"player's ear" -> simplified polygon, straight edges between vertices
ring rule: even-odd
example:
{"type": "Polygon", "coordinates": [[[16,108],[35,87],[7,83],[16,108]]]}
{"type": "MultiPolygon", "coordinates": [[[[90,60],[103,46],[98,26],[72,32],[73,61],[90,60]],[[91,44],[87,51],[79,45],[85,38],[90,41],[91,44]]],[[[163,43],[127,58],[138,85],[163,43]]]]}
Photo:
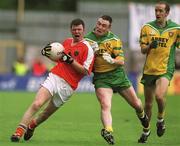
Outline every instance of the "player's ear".
{"type": "Polygon", "coordinates": [[[166,11],[166,18],[169,14],[169,11],[166,11]]]}

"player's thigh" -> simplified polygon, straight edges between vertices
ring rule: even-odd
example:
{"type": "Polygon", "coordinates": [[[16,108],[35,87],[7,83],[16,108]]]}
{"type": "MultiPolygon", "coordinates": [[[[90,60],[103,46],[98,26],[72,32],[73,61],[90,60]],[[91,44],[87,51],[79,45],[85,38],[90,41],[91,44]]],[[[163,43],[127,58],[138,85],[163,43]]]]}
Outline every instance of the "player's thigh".
{"type": "Polygon", "coordinates": [[[34,100],[34,103],[38,104],[40,106],[47,102],[51,97],[51,95],[49,91],[49,90],[42,86],[43,87],[39,87],[41,88],[39,89],[34,100]]]}
{"type": "Polygon", "coordinates": [[[166,77],[163,77],[159,78],[156,82],[156,88],[155,93],[156,97],[164,97],[166,94],[168,89],[169,83],[169,81],[166,77]]]}
{"type": "Polygon", "coordinates": [[[104,105],[108,105],[106,106],[111,105],[112,96],[113,94],[113,90],[110,88],[97,88],[96,91],[96,95],[98,99],[102,106],[102,103],[104,105]]]}
{"type": "Polygon", "coordinates": [[[154,86],[149,86],[145,85],[144,88],[144,94],[145,100],[145,104],[150,103],[148,104],[152,104],[154,98],[155,92],[155,86],[153,85],[154,86]]]}
{"type": "Polygon", "coordinates": [[[139,98],[138,98],[136,93],[133,87],[134,86],[130,86],[130,87],[125,89],[120,92],[120,94],[131,106],[136,107],[141,106],[141,102],[139,98]]]}

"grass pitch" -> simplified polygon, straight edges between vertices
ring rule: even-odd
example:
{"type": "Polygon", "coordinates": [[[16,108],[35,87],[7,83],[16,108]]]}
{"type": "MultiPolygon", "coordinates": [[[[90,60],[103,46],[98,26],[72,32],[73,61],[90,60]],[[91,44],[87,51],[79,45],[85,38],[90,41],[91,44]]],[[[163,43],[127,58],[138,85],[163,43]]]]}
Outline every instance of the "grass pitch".
{"type": "MultiPolygon", "coordinates": [[[[100,131],[102,127],[100,119],[100,111],[99,104],[94,93],[78,93],[74,94],[70,100],[45,122],[37,128],[33,137],[30,141],[27,142],[22,139],[19,143],[13,143],[10,141],[10,137],[13,133],[22,116],[27,108],[31,103],[36,93],[20,92],[0,92],[0,145],[5,146],[12,146],[16,145],[25,146],[47,146],[51,145],[56,146],[104,146],[108,145],[105,141],[100,135],[100,131]]],[[[141,133],[141,126],[139,122],[133,109],[127,104],[125,100],[116,94],[113,97],[112,109],[113,121],[114,134],[116,146],[139,146],[143,144],[137,144],[137,140],[141,133]]],[[[180,146],[180,137],[179,139],[180,131],[180,97],[176,96],[167,96],[166,117],[166,125],[167,129],[165,135],[161,138],[157,137],[156,132],[155,126],[156,122],[156,116],[157,110],[156,103],[154,103],[152,120],[151,123],[151,134],[145,146],[180,146]]]]}

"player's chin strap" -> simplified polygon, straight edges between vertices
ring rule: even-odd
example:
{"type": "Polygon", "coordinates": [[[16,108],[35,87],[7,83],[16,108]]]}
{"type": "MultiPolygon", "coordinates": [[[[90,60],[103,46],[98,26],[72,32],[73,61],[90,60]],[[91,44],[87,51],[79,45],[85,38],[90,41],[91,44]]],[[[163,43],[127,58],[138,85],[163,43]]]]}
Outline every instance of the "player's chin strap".
{"type": "Polygon", "coordinates": [[[65,62],[69,64],[72,64],[74,60],[70,55],[65,53],[66,52],[62,52],[62,54],[61,61],[65,62]]]}

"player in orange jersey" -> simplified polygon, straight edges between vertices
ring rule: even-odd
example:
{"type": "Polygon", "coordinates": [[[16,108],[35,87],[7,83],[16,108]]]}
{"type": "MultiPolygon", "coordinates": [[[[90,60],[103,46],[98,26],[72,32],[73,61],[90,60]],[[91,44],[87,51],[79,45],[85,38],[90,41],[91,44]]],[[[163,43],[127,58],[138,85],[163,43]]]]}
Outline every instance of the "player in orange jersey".
{"type": "MultiPolygon", "coordinates": [[[[89,44],[85,39],[84,41],[85,26],[83,20],[79,19],[74,19],[71,23],[70,27],[72,38],[67,39],[62,43],[65,49],[60,59],[51,71],[39,90],[38,91],[34,100],[25,113],[15,131],[11,137],[11,142],[19,142],[22,136],[24,135],[24,139],[27,140],[29,139],[28,135],[23,133],[33,130],[30,124],[31,120],[35,118],[34,116],[46,102],[49,102],[43,112],[39,116],[39,121],[36,121],[35,125],[39,124],[49,117],[53,113],[67,101],[72,95],[77,87],[80,80],[86,75],[90,74],[92,69],[94,58],[94,54],[93,50],[89,44]]],[[[43,50],[44,54],[48,54],[48,45],[43,50]]]]}

